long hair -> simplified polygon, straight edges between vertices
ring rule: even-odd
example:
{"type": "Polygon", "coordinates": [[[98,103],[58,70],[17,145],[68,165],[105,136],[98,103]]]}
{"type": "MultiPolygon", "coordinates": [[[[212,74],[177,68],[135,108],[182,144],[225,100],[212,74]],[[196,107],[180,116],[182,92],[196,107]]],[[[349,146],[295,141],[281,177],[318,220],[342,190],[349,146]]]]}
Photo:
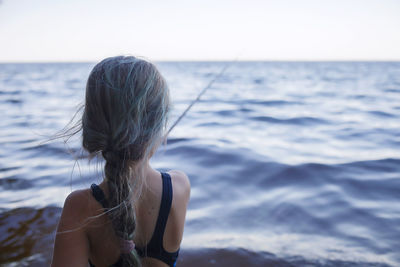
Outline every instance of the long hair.
{"type": "MultiPolygon", "coordinates": [[[[154,65],[144,60],[133,57],[117,56],[119,57],[106,58],[95,66],[89,76],[86,87],[86,94],[82,120],[82,146],[91,155],[97,155],[101,153],[105,160],[104,174],[107,182],[109,195],[107,200],[108,206],[108,214],[112,222],[113,228],[117,237],[127,240],[133,240],[136,226],[135,221],[135,210],[134,206],[144,182],[142,163],[147,161],[161,141],[165,130],[170,102],[168,89],[164,79],[154,65]]],[[[123,266],[141,266],[140,260],[136,252],[132,251],[131,253],[121,255],[123,266]]]]}

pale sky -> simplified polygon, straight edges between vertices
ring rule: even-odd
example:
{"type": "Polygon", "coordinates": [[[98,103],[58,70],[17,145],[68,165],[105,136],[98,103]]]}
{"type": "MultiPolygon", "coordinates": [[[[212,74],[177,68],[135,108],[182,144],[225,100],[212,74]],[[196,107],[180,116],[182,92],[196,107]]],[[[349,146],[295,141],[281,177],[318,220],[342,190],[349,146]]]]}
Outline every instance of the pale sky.
{"type": "Polygon", "coordinates": [[[140,0],[0,0],[0,62],[97,61],[105,57],[123,54],[143,56],[152,60],[231,60],[237,57],[241,60],[400,60],[400,0],[394,0],[253,0],[140,0]]]}

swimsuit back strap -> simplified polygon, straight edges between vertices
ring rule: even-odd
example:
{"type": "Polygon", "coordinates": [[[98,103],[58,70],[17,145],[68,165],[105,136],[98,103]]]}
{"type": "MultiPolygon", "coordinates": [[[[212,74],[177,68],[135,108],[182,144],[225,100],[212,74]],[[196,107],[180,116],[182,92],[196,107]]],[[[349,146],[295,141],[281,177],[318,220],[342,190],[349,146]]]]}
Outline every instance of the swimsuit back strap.
{"type": "Polygon", "coordinates": [[[163,185],[161,202],[158,217],[153,235],[147,247],[158,248],[163,248],[163,238],[165,230],[172,203],[172,199],[173,195],[171,178],[168,173],[161,173],[162,177],[162,181],[163,185]]]}
{"type": "Polygon", "coordinates": [[[108,207],[108,203],[102,190],[97,184],[92,184],[91,186],[92,194],[97,201],[104,207],[102,208],[106,208],[108,207]]]}

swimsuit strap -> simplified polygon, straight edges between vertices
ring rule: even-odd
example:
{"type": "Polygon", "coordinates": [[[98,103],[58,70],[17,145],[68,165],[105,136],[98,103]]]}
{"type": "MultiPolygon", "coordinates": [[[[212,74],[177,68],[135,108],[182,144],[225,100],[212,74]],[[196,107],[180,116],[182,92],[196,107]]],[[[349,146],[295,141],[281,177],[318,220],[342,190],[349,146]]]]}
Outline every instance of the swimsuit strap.
{"type": "Polygon", "coordinates": [[[108,207],[108,203],[102,190],[97,184],[92,184],[91,186],[92,194],[97,201],[104,207],[102,208],[106,208],[108,207]]]}
{"type": "Polygon", "coordinates": [[[167,173],[161,173],[162,177],[163,186],[161,202],[158,217],[154,231],[151,239],[148,245],[148,247],[154,246],[159,248],[162,247],[164,233],[171,207],[173,194],[172,187],[171,176],[167,173]]]}
{"type": "MultiPolygon", "coordinates": [[[[173,194],[171,176],[167,173],[161,173],[162,179],[162,194],[160,207],[158,216],[155,228],[151,239],[147,246],[143,248],[136,246],[135,248],[138,253],[140,257],[149,257],[156,258],[162,261],[170,266],[175,266],[177,258],[179,254],[179,249],[175,252],[168,252],[164,249],[163,244],[163,238],[168,218],[172,203],[173,194]]],[[[108,203],[103,191],[98,185],[92,184],[91,186],[92,194],[97,201],[105,208],[108,208],[108,203]]]]}
{"type": "Polygon", "coordinates": [[[173,195],[171,178],[168,173],[161,173],[163,186],[160,208],[155,228],[151,239],[147,246],[143,248],[136,246],[136,250],[141,257],[149,257],[158,259],[164,262],[169,266],[175,266],[179,253],[179,249],[174,252],[169,252],[164,249],[163,244],[163,238],[169,214],[171,208],[173,195]]]}

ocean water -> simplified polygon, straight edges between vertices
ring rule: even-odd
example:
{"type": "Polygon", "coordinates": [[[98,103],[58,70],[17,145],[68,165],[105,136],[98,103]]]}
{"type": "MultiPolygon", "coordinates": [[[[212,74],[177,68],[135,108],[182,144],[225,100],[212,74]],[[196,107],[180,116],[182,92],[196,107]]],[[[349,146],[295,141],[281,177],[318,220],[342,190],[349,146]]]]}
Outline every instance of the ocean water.
{"type": "MultiPolygon", "coordinates": [[[[185,171],[191,179],[192,191],[179,262],[182,266],[400,266],[400,62],[239,62],[234,64],[213,85],[170,134],[167,144],[159,149],[151,164],[160,170],[177,169],[185,171]]],[[[50,263],[55,230],[65,197],[73,190],[87,187],[101,179],[101,160],[76,160],[80,147],[78,136],[65,145],[61,139],[48,142],[49,137],[67,124],[84,98],[85,81],[94,63],[56,63],[50,64],[0,64],[0,187],[0,266],[46,266],[50,263]]],[[[169,83],[174,108],[170,120],[171,124],[207,84],[228,62],[162,62],[157,64],[169,83]]]]}

